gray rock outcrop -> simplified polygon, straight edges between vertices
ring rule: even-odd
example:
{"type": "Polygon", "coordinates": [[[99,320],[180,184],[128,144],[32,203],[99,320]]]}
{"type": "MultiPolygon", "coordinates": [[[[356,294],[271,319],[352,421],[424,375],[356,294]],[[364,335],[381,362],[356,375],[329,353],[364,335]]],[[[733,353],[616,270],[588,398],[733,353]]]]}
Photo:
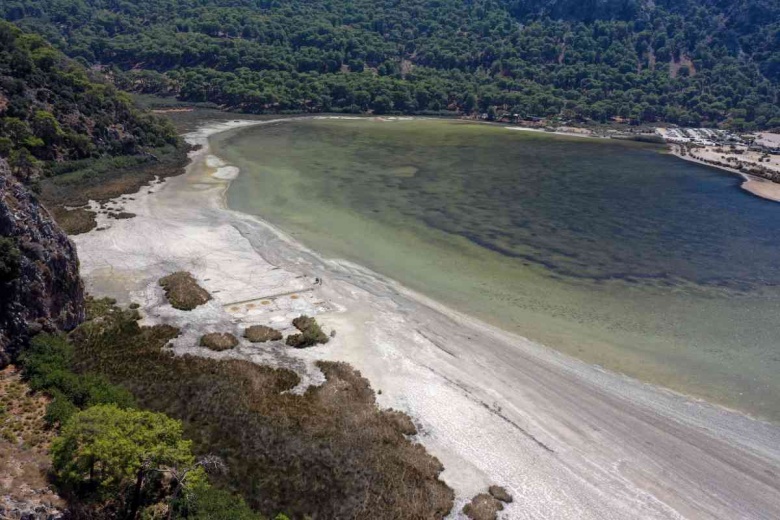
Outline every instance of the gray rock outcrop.
{"type": "Polygon", "coordinates": [[[29,340],[32,334],[41,331],[70,330],[84,319],[84,287],[79,275],[79,264],[75,246],[28,189],[13,176],[6,161],[0,157],[0,367],[6,365],[29,340]]]}

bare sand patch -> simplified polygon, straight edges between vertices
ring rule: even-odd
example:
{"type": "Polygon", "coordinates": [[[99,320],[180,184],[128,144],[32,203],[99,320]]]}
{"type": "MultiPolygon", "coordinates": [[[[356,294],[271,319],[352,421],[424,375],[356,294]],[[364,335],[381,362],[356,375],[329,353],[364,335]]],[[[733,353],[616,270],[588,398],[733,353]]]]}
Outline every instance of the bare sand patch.
{"type": "Polygon", "coordinates": [[[780,202],[780,184],[757,177],[753,176],[747,176],[747,180],[740,186],[744,189],[749,192],[766,199],[780,202]]]}

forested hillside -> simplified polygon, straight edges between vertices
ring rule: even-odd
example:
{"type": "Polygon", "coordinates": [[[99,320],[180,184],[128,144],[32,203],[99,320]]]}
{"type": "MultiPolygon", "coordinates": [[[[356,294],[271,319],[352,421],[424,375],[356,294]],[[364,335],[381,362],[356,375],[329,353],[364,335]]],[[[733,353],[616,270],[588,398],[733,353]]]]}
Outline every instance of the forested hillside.
{"type": "Polygon", "coordinates": [[[5,159],[15,177],[38,192],[42,201],[68,233],[84,232],[94,226],[94,215],[83,210],[66,211],[63,206],[81,206],[91,199],[99,201],[135,190],[156,175],[161,177],[178,172],[185,162],[187,150],[169,120],[137,109],[128,94],[120,91],[101,74],[90,71],[80,63],[65,56],[39,35],[24,32],[12,24],[0,20],[0,159],[5,159]]]}
{"type": "Polygon", "coordinates": [[[22,180],[33,180],[56,169],[56,165],[70,161],[92,159],[108,155],[137,155],[154,148],[177,144],[177,138],[172,126],[165,120],[136,110],[128,96],[104,80],[99,82],[97,77],[90,77],[82,66],[65,57],[38,35],[25,34],[11,24],[0,21],[0,157],[7,157],[14,174],[22,180]]]}
{"type": "Polygon", "coordinates": [[[688,125],[722,124],[737,129],[780,126],[777,89],[780,82],[780,4],[773,0],[295,0],[283,2],[266,0],[137,0],[6,0],[0,9],[6,18],[40,33],[71,56],[105,68],[121,87],[149,93],[174,94],[186,101],[211,101],[232,109],[254,112],[333,111],[388,113],[462,112],[501,113],[603,122],[618,116],[636,123],[662,121],[688,125]]]}

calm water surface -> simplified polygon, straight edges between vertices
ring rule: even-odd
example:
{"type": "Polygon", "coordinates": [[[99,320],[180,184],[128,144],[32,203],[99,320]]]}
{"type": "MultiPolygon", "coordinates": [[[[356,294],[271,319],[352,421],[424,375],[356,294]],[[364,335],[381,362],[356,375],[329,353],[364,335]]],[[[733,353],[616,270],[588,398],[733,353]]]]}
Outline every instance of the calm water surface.
{"type": "Polygon", "coordinates": [[[780,204],[759,199],[739,189],[740,178],[675,158],[656,146],[625,142],[563,137],[453,121],[393,121],[321,119],[280,123],[229,132],[213,139],[216,153],[243,171],[227,193],[230,207],[261,216],[322,253],[355,261],[452,306],[510,330],[605,367],[780,421],[780,318],[780,204]]]}

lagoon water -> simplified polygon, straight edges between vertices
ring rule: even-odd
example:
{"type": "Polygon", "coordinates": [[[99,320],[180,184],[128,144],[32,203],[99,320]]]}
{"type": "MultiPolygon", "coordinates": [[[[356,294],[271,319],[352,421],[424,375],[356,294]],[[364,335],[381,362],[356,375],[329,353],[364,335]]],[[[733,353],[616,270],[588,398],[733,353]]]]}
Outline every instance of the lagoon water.
{"type": "Polygon", "coordinates": [[[461,311],[606,368],[774,420],[780,420],[780,204],[759,199],[739,189],[739,177],[675,158],[658,146],[517,131],[497,126],[442,120],[307,119],[262,125],[220,134],[211,140],[216,154],[242,170],[226,194],[230,208],[260,216],[322,254],[354,261],[461,311]]]}

